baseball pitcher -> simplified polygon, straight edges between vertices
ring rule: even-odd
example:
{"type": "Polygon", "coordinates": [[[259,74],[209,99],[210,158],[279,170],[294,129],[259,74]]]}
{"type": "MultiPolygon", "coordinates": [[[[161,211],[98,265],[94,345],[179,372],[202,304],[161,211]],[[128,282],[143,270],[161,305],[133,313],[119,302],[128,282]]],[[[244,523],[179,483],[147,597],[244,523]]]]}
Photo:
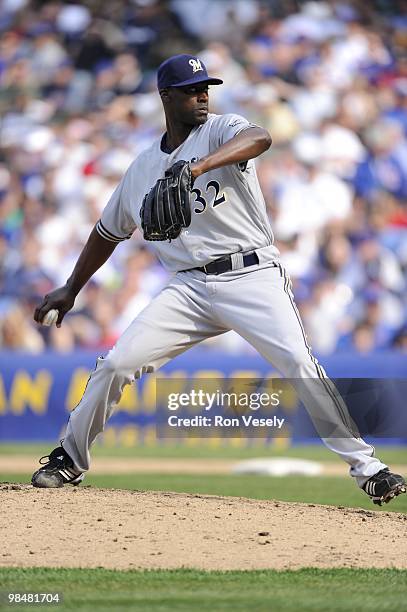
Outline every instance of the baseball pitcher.
{"type": "Polygon", "coordinates": [[[206,339],[233,329],[249,342],[286,377],[299,380],[297,391],[318,430],[318,423],[328,421],[334,424],[331,437],[322,436],[324,443],[350,465],[350,474],[375,503],[387,502],[405,490],[405,481],[374,456],[374,448],[361,439],[336,388],[311,352],[294,299],[288,274],[280,262],[253,160],[271,147],[271,138],[267,131],[236,114],[216,115],[208,112],[208,85],[221,85],[222,80],[208,76],[202,60],[190,55],[178,55],[168,59],[158,68],[158,88],[166,117],[166,132],[132,163],[109,201],[91,234],[66,285],[48,294],[35,311],[34,318],[40,324],[52,309],[58,311],[57,327],[72,307],[80,290],[109,257],[120,242],[129,238],[138,227],[152,245],[161,262],[173,275],[162,291],[134,320],[107,355],[99,358],[80,403],[71,414],[62,446],[53,450],[32,478],[32,485],[39,487],[60,487],[67,483],[78,484],[90,466],[89,449],[109,418],[126,385],[146,373],[155,371],[174,357],[206,339]]]}

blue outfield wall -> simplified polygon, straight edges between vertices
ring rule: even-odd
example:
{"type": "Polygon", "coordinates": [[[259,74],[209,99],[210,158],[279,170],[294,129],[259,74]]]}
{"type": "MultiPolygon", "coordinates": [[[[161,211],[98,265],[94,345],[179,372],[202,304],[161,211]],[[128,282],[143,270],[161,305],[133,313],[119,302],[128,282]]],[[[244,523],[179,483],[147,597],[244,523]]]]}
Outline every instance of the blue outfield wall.
{"type": "MultiPolygon", "coordinates": [[[[94,368],[98,353],[86,351],[78,351],[71,354],[60,354],[49,352],[37,355],[14,352],[0,352],[0,442],[12,441],[21,442],[46,441],[54,442],[62,436],[70,412],[79,402],[90,373],[94,368]]],[[[386,443],[407,442],[407,358],[402,353],[381,352],[362,356],[358,354],[341,353],[325,357],[320,361],[331,378],[338,379],[386,379],[392,383],[374,402],[374,422],[393,423],[380,441],[386,443]]],[[[123,397],[100,440],[107,445],[123,444],[129,446],[140,444],[154,444],[156,440],[157,413],[155,387],[155,375],[146,375],[134,385],[126,387],[123,397]]],[[[231,378],[237,377],[266,378],[279,375],[260,355],[232,355],[199,348],[195,348],[174,359],[156,374],[161,379],[231,378]]],[[[305,422],[304,409],[299,405],[286,407],[282,405],[279,414],[284,415],[285,408],[292,418],[295,414],[294,425],[286,435],[290,443],[317,442],[313,432],[305,422]]],[[[356,394],[357,404],[361,405],[360,397],[356,394]]],[[[377,443],[374,433],[371,438],[377,443]]],[[[192,441],[179,440],[183,443],[192,441]]]]}

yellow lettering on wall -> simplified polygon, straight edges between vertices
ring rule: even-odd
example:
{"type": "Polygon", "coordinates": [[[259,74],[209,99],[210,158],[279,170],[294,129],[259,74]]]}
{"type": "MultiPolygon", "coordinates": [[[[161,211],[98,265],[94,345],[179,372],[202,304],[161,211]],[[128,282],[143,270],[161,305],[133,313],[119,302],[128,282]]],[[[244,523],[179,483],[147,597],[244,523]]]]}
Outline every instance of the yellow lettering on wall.
{"type": "Polygon", "coordinates": [[[288,380],[281,380],[279,386],[282,392],[280,396],[280,407],[284,410],[290,413],[294,413],[298,411],[299,404],[299,400],[297,392],[293,386],[288,380]]]}
{"type": "Polygon", "coordinates": [[[115,408],[115,412],[120,412],[118,411],[126,412],[130,414],[137,412],[138,406],[138,396],[136,384],[132,383],[133,384],[126,385],[123,391],[121,398],[119,402],[115,408]]]}
{"type": "Polygon", "coordinates": [[[183,440],[183,444],[187,447],[191,447],[194,448],[198,446],[200,446],[200,442],[201,442],[199,438],[192,437],[188,437],[183,440]]]}
{"type": "Polygon", "coordinates": [[[12,414],[21,415],[27,406],[31,408],[34,413],[39,414],[44,414],[47,409],[49,394],[52,382],[51,374],[48,371],[42,370],[36,373],[35,378],[31,378],[29,374],[24,370],[17,371],[13,380],[10,395],[10,407],[12,414]]]}
{"type": "Polygon", "coordinates": [[[241,432],[240,432],[236,434],[236,437],[231,438],[230,441],[230,447],[235,448],[244,448],[246,447],[248,442],[248,438],[241,432]]]}
{"type": "Polygon", "coordinates": [[[101,442],[102,446],[107,447],[116,447],[117,445],[117,432],[116,428],[112,426],[111,426],[106,427],[106,428],[101,436],[101,442]]]}
{"type": "Polygon", "coordinates": [[[225,379],[225,374],[218,370],[197,370],[191,377],[192,382],[197,380],[195,379],[206,379],[206,383],[208,386],[212,386],[216,387],[221,380],[225,379]]]}
{"type": "MultiPolygon", "coordinates": [[[[224,384],[225,374],[218,370],[198,370],[191,374],[189,388],[198,392],[201,390],[206,393],[216,393],[224,388],[224,384]]],[[[195,407],[191,404],[188,408],[189,412],[194,413],[192,412],[200,411],[200,407],[195,407]]]]}
{"type": "Polygon", "coordinates": [[[223,443],[223,439],[218,437],[209,437],[207,443],[207,447],[210,448],[217,448],[215,449],[222,447],[223,443]]]}
{"type": "Polygon", "coordinates": [[[145,446],[150,446],[148,447],[155,446],[157,443],[157,434],[156,427],[152,426],[146,426],[146,427],[142,429],[143,433],[143,442],[145,446]]]}
{"type": "Polygon", "coordinates": [[[89,378],[90,372],[88,369],[82,368],[78,368],[73,371],[70,383],[66,398],[66,406],[67,410],[71,411],[77,406],[81,399],[87,384],[89,378]]]}
{"type": "Polygon", "coordinates": [[[168,400],[168,396],[172,393],[181,393],[185,391],[187,373],[183,370],[177,370],[165,375],[160,372],[156,379],[156,405],[162,405],[164,400],[165,404],[168,400]]]}
{"type": "Polygon", "coordinates": [[[139,430],[138,426],[134,425],[126,425],[121,428],[120,435],[120,445],[124,447],[129,448],[134,447],[138,445],[139,435],[139,430]]]}
{"type": "Polygon", "coordinates": [[[261,375],[259,371],[253,370],[235,370],[227,377],[232,379],[235,378],[244,378],[257,379],[261,378],[261,375]]]}
{"type": "Polygon", "coordinates": [[[273,409],[275,410],[279,408],[289,412],[296,412],[298,408],[298,397],[297,393],[289,379],[286,379],[274,377],[268,377],[264,382],[262,390],[266,393],[272,394],[278,392],[280,397],[280,405],[273,409]]]}
{"type": "Polygon", "coordinates": [[[0,415],[5,414],[7,405],[7,401],[5,391],[4,383],[2,378],[0,375],[0,415]]]}
{"type": "Polygon", "coordinates": [[[288,432],[286,437],[280,437],[280,436],[273,439],[272,448],[278,450],[284,450],[291,447],[291,439],[288,432]]]}
{"type": "Polygon", "coordinates": [[[140,412],[149,413],[154,413],[156,410],[156,377],[153,375],[145,378],[144,387],[138,386],[139,398],[138,404],[140,412]]]}

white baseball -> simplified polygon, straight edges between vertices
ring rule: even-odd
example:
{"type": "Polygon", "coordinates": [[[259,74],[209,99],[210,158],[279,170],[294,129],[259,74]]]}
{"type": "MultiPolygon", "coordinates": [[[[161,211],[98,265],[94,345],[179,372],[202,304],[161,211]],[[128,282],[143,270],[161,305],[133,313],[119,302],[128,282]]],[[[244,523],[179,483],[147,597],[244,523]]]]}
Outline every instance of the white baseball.
{"type": "Polygon", "coordinates": [[[57,318],[58,320],[59,311],[55,309],[50,309],[43,318],[42,321],[42,325],[46,326],[50,326],[57,322],[57,318]]]}

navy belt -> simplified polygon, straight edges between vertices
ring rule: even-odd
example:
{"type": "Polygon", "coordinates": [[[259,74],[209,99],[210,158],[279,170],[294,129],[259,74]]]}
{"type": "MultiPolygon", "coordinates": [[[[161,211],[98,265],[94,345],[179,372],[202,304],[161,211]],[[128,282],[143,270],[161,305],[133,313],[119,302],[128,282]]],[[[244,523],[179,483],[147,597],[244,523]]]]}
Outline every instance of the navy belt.
{"type": "MultiPolygon", "coordinates": [[[[218,259],[204,266],[200,267],[193,268],[184,271],[196,270],[201,271],[207,274],[216,275],[224,273],[232,270],[232,257],[229,255],[218,259]]],[[[259,259],[256,253],[254,252],[252,253],[243,255],[243,268],[253,265],[259,264],[259,259]]]]}

